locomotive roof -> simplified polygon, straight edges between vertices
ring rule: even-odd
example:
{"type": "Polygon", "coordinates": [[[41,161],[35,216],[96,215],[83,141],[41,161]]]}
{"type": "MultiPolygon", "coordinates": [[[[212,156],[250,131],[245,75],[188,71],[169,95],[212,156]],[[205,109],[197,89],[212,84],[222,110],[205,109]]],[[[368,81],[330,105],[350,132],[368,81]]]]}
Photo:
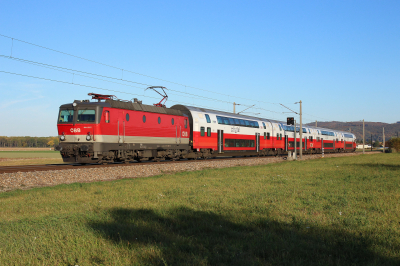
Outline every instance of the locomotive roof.
{"type": "MultiPolygon", "coordinates": [[[[76,101],[73,102],[78,104],[78,108],[80,106],[98,106],[116,108],[130,110],[147,112],[165,114],[181,116],[183,116],[183,114],[180,110],[168,108],[142,104],[141,103],[127,102],[116,100],[107,100],[104,102],[95,102],[75,100],[76,101]]],[[[71,104],[66,104],[60,106],[62,107],[72,107],[72,102],[71,104]]]]}

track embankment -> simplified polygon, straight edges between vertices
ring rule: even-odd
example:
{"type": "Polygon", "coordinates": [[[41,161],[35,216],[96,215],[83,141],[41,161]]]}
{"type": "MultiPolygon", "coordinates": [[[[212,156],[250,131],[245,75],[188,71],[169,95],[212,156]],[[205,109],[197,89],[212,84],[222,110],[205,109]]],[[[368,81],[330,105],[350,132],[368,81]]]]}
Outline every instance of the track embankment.
{"type": "MultiPolygon", "coordinates": [[[[208,168],[224,168],[238,166],[248,166],[261,165],[285,161],[285,157],[247,157],[245,158],[234,158],[222,159],[187,161],[178,161],[174,162],[170,161],[154,163],[113,164],[107,165],[85,165],[81,166],[73,165],[41,165],[0,167],[0,192],[4,192],[17,189],[26,189],[38,187],[51,186],[62,184],[95,182],[98,181],[107,181],[128,178],[135,178],[144,177],[176,172],[200,170],[208,168]]],[[[325,154],[325,158],[335,157],[354,156],[361,155],[358,153],[340,153],[338,154],[325,154]]],[[[303,155],[303,160],[317,159],[321,157],[321,153],[317,155],[303,155]]],[[[366,154],[374,154],[380,152],[370,152],[366,154]]]]}

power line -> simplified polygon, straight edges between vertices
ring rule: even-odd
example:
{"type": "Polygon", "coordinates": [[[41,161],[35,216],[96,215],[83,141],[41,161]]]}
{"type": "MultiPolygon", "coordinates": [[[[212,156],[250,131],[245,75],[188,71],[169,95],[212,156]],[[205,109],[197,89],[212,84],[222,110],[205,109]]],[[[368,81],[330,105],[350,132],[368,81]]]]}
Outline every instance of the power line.
{"type": "MultiPolygon", "coordinates": [[[[25,41],[11,37],[1,34],[0,35],[1,36],[10,39],[14,42],[14,40],[17,41],[30,45],[58,53],[72,57],[82,60],[97,64],[115,69],[120,70],[123,72],[127,72],[145,77],[154,79],[185,87],[186,88],[190,88],[200,90],[206,92],[222,95],[223,96],[231,97],[233,96],[213,91],[203,89],[183,84],[176,82],[166,80],[143,74],[118,67],[103,63],[93,60],[78,56],[68,53],[57,50],[40,45],[25,41]]],[[[255,100],[241,97],[241,99],[255,102],[271,104],[279,104],[277,103],[267,102],[263,101],[255,100]]]]}
{"type": "MultiPolygon", "coordinates": [[[[128,80],[121,79],[93,73],[63,67],[47,64],[35,61],[28,60],[20,58],[12,57],[0,54],[0,57],[7,59],[15,60],[16,61],[46,68],[70,74],[75,74],[70,72],[64,71],[62,70],[66,70],[85,74],[90,75],[101,77],[109,79],[121,81],[138,84],[147,86],[147,87],[151,86],[150,84],[146,84],[128,80]]],[[[194,94],[180,91],[172,89],[167,89],[170,91],[177,92],[177,93],[190,95],[195,97],[199,97],[205,99],[214,101],[219,102],[227,103],[231,104],[231,102],[216,99],[204,96],[194,94]]],[[[83,75],[76,74],[80,76],[94,79],[104,81],[121,85],[128,86],[142,89],[139,87],[133,86],[121,83],[109,81],[108,80],[100,79],[83,75]]],[[[194,97],[190,97],[188,98],[192,98],[194,97]]],[[[246,106],[248,105],[243,105],[246,106]]]]}
{"type": "MultiPolygon", "coordinates": [[[[149,96],[136,94],[120,91],[102,88],[99,87],[82,84],[65,81],[56,80],[52,79],[23,74],[4,71],[0,70],[1,73],[3,73],[15,75],[32,78],[55,82],[72,85],[96,89],[113,92],[118,93],[126,94],[130,95],[146,97],[147,98],[157,99],[159,98],[149,96]]],[[[171,100],[170,102],[174,102],[182,104],[191,105],[190,103],[180,102],[171,100]]],[[[198,106],[202,108],[213,109],[212,107],[204,106],[198,106]]],[[[222,110],[227,111],[227,108],[222,110]]]]}

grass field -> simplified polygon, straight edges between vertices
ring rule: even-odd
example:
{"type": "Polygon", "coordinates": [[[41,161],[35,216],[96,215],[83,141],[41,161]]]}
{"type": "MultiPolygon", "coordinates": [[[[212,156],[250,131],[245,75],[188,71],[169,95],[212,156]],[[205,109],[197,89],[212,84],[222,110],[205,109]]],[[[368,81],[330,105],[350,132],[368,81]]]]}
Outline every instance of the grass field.
{"type": "Polygon", "coordinates": [[[329,158],[298,162],[288,162],[251,167],[239,167],[167,174],[153,177],[84,184],[76,184],[0,193],[0,265],[400,265],[400,154],[377,154],[337,158],[329,158]]]}
{"type": "Polygon", "coordinates": [[[49,149],[45,150],[41,149],[34,150],[30,149],[31,150],[4,150],[0,151],[0,166],[21,165],[44,164],[50,164],[63,163],[61,156],[59,151],[50,151],[49,149]]]}

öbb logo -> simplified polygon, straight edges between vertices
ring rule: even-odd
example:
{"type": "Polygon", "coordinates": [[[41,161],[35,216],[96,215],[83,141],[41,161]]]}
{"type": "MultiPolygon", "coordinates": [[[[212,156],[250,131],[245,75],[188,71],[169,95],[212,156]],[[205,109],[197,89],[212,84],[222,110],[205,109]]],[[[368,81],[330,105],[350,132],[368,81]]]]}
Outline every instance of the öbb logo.
{"type": "Polygon", "coordinates": [[[77,133],[81,132],[80,128],[72,128],[70,129],[71,133],[77,133]]]}

